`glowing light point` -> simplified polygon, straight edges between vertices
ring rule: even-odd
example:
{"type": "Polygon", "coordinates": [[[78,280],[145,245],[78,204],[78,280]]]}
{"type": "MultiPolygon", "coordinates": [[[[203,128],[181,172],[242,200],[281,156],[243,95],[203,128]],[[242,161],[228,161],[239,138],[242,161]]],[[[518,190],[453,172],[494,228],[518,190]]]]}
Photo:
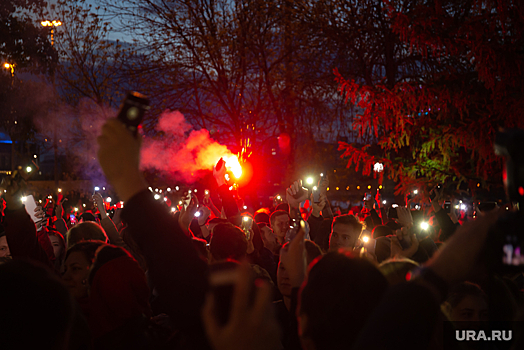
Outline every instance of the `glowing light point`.
{"type": "Polygon", "coordinates": [[[147,188],[151,191],[153,191],[151,187],[149,187],[147,188]]]}
{"type": "Polygon", "coordinates": [[[232,173],[234,177],[238,179],[242,176],[242,168],[236,155],[234,155],[227,157],[223,157],[224,162],[225,160],[225,165],[232,173]]]}
{"type": "Polygon", "coordinates": [[[247,206],[244,205],[243,208],[245,210],[247,210],[247,206]]]}
{"type": "Polygon", "coordinates": [[[32,167],[31,166],[27,166],[26,168],[26,172],[30,173],[32,171],[32,167]]]}
{"type": "Polygon", "coordinates": [[[384,167],[382,163],[378,162],[374,164],[374,171],[377,172],[382,172],[384,169],[384,167]]]}
{"type": "Polygon", "coordinates": [[[83,207],[86,207],[86,204],[83,204],[83,207]]]}
{"type": "Polygon", "coordinates": [[[177,191],[179,191],[179,186],[176,186],[175,189],[177,191]]]}
{"type": "Polygon", "coordinates": [[[164,197],[164,201],[167,202],[168,198],[166,197],[164,197]]]}
{"type": "Polygon", "coordinates": [[[175,212],[176,210],[176,208],[175,207],[171,207],[171,212],[175,212]]]}
{"type": "Polygon", "coordinates": [[[413,192],[413,194],[416,194],[414,195],[418,194],[418,190],[416,188],[413,192]]]}
{"type": "Polygon", "coordinates": [[[306,180],[306,183],[310,185],[314,183],[314,179],[312,177],[308,177],[306,180]]]}
{"type": "Polygon", "coordinates": [[[429,228],[429,224],[426,222],[422,222],[420,225],[422,230],[428,230],[429,228]]]}
{"type": "Polygon", "coordinates": [[[161,198],[162,197],[158,194],[155,194],[154,197],[155,200],[157,200],[161,198]]]}
{"type": "Polygon", "coordinates": [[[386,202],[388,201],[384,200],[383,199],[382,204],[386,205],[388,203],[386,202]]]}
{"type": "Polygon", "coordinates": [[[197,189],[194,189],[194,193],[197,193],[197,189]]]}
{"type": "Polygon", "coordinates": [[[468,209],[467,208],[465,204],[461,204],[460,207],[460,209],[464,211],[464,210],[468,209]]]}
{"type": "Polygon", "coordinates": [[[155,188],[155,192],[159,192],[159,189],[157,188],[155,188]]]}
{"type": "Polygon", "coordinates": [[[171,192],[171,188],[169,186],[167,189],[168,192],[171,192]]]}
{"type": "Polygon", "coordinates": [[[368,185],[368,189],[371,189],[372,186],[370,185],[368,185]]]}
{"type": "Polygon", "coordinates": [[[78,208],[76,206],[74,209],[75,212],[78,212],[78,208]]]}
{"type": "Polygon", "coordinates": [[[315,192],[317,190],[317,186],[314,186],[313,189],[315,192]]]}
{"type": "Polygon", "coordinates": [[[362,241],[363,239],[364,244],[365,243],[369,242],[369,237],[367,236],[363,236],[362,241]]]}
{"type": "Polygon", "coordinates": [[[27,198],[24,196],[25,197],[21,197],[21,201],[24,202],[25,202],[27,198]]]}
{"type": "Polygon", "coordinates": [[[276,200],[278,200],[282,199],[281,198],[280,194],[279,196],[278,194],[276,198],[278,199],[276,200]]]}
{"type": "Polygon", "coordinates": [[[62,189],[60,188],[58,188],[58,192],[61,193],[62,191],[62,189]]]}
{"type": "Polygon", "coordinates": [[[95,192],[96,191],[99,191],[101,189],[98,187],[94,187],[95,192]]]}
{"type": "Polygon", "coordinates": [[[201,212],[199,211],[197,211],[194,216],[196,217],[200,217],[201,216],[201,212]]]}
{"type": "Polygon", "coordinates": [[[107,197],[106,200],[107,203],[111,203],[112,199],[111,197],[107,197]]]}
{"type": "Polygon", "coordinates": [[[249,217],[245,216],[243,217],[243,221],[248,222],[249,221],[249,217]]]}

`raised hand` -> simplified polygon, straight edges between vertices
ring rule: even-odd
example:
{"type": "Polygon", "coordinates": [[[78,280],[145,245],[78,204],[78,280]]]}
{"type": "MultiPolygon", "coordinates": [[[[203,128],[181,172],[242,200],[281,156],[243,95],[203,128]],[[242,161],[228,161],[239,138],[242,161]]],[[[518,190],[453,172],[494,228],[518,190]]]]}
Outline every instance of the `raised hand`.
{"type": "MultiPolygon", "coordinates": [[[[225,162],[223,161],[219,163],[221,163],[221,166],[217,169],[216,165],[213,169],[213,174],[216,180],[219,187],[225,184],[226,183],[225,179],[226,169],[225,162]]],[[[222,157],[221,160],[223,160],[222,157]]]]}
{"type": "Polygon", "coordinates": [[[111,183],[122,201],[127,201],[136,194],[147,189],[147,185],[139,169],[141,140],[140,134],[135,138],[122,122],[116,119],[111,119],[106,122],[102,128],[101,134],[97,139],[99,147],[98,154],[98,160],[103,170],[107,180],[111,183]]]}
{"type": "Polygon", "coordinates": [[[101,215],[102,219],[103,219],[108,216],[107,215],[105,208],[104,200],[101,194],[97,192],[92,196],[92,198],[101,215]]]}
{"type": "Polygon", "coordinates": [[[305,277],[307,265],[304,237],[306,232],[304,221],[301,221],[301,226],[298,233],[290,243],[282,248],[281,255],[281,262],[288,273],[290,280],[291,287],[300,287],[305,277]]]}
{"type": "Polygon", "coordinates": [[[398,222],[403,226],[407,228],[411,228],[413,225],[413,220],[410,209],[408,208],[399,206],[397,208],[398,222]]]}
{"type": "Polygon", "coordinates": [[[323,209],[325,208],[327,199],[324,193],[321,192],[319,197],[320,201],[317,203],[316,204],[313,200],[313,195],[311,195],[310,200],[312,204],[312,215],[316,217],[319,217],[323,209]]]}
{"type": "Polygon", "coordinates": [[[281,349],[279,325],[272,310],[272,291],[270,286],[265,282],[258,283],[255,291],[254,302],[250,303],[251,280],[250,275],[250,266],[242,265],[238,270],[238,277],[236,283],[229,320],[225,325],[221,325],[216,316],[214,296],[210,293],[206,296],[206,301],[202,313],[203,322],[209,340],[214,350],[272,350],[281,349]]]}
{"type": "Polygon", "coordinates": [[[189,204],[186,209],[183,205],[180,211],[180,215],[178,221],[180,226],[186,233],[189,232],[189,227],[198,209],[198,201],[197,197],[193,194],[191,196],[191,200],[189,204]]]}
{"type": "Polygon", "coordinates": [[[295,199],[294,195],[297,195],[301,190],[302,192],[302,180],[298,180],[293,183],[286,191],[286,199],[291,208],[299,208],[300,203],[308,199],[308,192],[304,191],[300,197],[295,199]]]}

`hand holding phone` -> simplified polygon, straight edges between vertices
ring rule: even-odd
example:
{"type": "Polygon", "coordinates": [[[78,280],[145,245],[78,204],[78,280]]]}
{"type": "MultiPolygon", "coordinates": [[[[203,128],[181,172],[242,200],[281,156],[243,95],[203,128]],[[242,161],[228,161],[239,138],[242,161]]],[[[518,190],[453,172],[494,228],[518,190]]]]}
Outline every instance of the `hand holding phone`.
{"type": "Polygon", "coordinates": [[[144,117],[145,113],[149,108],[149,101],[147,97],[137,92],[129,92],[123,102],[120,110],[118,114],[117,119],[123,122],[126,126],[133,134],[135,137],[137,134],[139,125],[140,125],[144,117]]]}

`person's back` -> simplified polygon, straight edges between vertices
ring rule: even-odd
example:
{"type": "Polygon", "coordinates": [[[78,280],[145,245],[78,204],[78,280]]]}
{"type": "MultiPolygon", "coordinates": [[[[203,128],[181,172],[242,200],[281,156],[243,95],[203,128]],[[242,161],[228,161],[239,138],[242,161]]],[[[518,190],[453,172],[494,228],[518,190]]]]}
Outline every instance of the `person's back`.
{"type": "Polygon", "coordinates": [[[307,278],[299,297],[299,322],[301,330],[302,343],[305,349],[325,350],[340,349],[349,349],[363,327],[368,317],[378,301],[386,290],[388,284],[386,279],[372,263],[364,259],[353,257],[348,253],[331,252],[319,259],[311,267],[307,278]]]}

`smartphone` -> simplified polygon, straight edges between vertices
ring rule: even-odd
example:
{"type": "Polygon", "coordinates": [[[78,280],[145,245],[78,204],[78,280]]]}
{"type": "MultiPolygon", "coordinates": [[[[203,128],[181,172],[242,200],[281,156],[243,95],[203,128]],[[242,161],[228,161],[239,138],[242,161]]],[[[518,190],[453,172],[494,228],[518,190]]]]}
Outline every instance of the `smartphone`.
{"type": "Polygon", "coordinates": [[[450,213],[451,209],[451,203],[450,201],[446,201],[444,204],[444,212],[446,213],[450,213]]]}
{"type": "Polygon", "coordinates": [[[366,193],[363,199],[365,201],[370,201],[374,198],[373,197],[371,194],[367,193],[366,193]]]}
{"type": "Polygon", "coordinates": [[[254,219],[249,216],[243,216],[242,218],[242,222],[241,227],[247,238],[249,241],[252,230],[253,220],[254,219]]]}
{"type": "Polygon", "coordinates": [[[313,198],[313,202],[315,203],[319,203],[320,201],[320,191],[315,185],[312,190],[313,198]]]}
{"type": "Polygon", "coordinates": [[[389,208],[387,216],[392,219],[398,219],[398,215],[397,210],[398,205],[394,204],[391,204],[393,205],[389,208]]]}
{"type": "Polygon", "coordinates": [[[73,223],[73,225],[77,223],[76,216],[74,214],[70,214],[70,221],[72,225],[73,223]]]}
{"type": "Polygon", "coordinates": [[[144,117],[145,113],[149,108],[149,101],[147,97],[137,92],[129,92],[123,102],[119,112],[117,118],[124,123],[129,130],[136,136],[138,131],[138,128],[142,121],[144,117]]]}
{"type": "Polygon", "coordinates": [[[292,241],[298,233],[298,232],[300,228],[300,219],[291,219],[290,226],[290,227],[285,237],[285,241],[288,242],[292,241]]]}
{"type": "Polygon", "coordinates": [[[44,219],[40,218],[35,217],[35,210],[37,206],[36,202],[34,199],[33,195],[29,195],[25,197],[24,205],[25,203],[25,208],[27,212],[31,217],[31,218],[35,224],[36,223],[44,219]]]}

